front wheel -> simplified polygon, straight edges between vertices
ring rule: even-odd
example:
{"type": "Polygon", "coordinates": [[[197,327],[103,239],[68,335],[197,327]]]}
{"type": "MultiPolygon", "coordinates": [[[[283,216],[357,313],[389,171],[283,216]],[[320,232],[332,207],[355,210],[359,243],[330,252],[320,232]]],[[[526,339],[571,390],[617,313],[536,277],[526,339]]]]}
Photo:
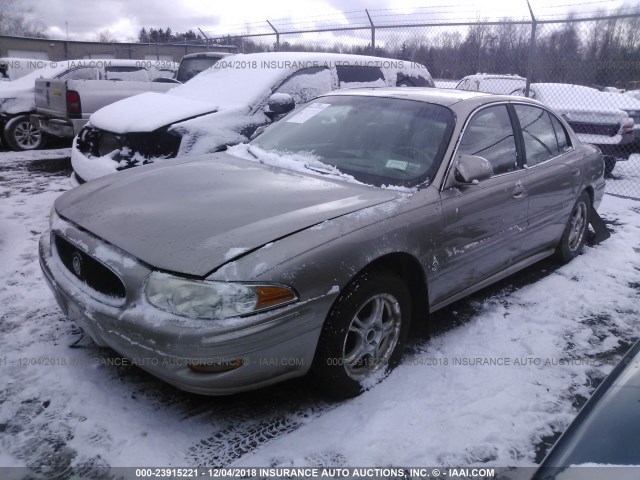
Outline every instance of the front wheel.
{"type": "Polygon", "coordinates": [[[329,312],[321,333],[312,368],[312,373],[322,388],[334,398],[347,398],[356,396],[378,379],[389,369],[397,365],[401,357],[409,329],[411,314],[410,294],[403,280],[396,273],[382,272],[365,272],[355,279],[340,295],[329,312]]]}
{"type": "Polygon", "coordinates": [[[40,130],[32,125],[28,115],[20,115],[9,120],[6,124],[4,130],[4,137],[8,146],[13,150],[17,151],[34,150],[44,147],[45,143],[45,134],[40,130]]]}
{"type": "Polygon", "coordinates": [[[556,251],[556,255],[561,262],[567,263],[580,254],[584,245],[589,221],[589,213],[591,209],[591,204],[589,195],[584,191],[578,198],[572,210],[567,224],[560,242],[556,251]]]}

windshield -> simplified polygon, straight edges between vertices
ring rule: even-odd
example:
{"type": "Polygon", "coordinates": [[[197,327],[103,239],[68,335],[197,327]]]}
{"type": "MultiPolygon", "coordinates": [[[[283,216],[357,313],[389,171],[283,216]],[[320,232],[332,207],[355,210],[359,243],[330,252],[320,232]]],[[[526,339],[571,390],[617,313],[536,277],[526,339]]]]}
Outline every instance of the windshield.
{"type": "Polygon", "coordinates": [[[299,161],[305,158],[313,158],[307,168],[324,173],[323,169],[316,167],[318,163],[327,167],[326,174],[334,169],[363,183],[378,186],[412,187],[429,180],[438,167],[448,144],[454,124],[454,115],[449,109],[440,105],[404,99],[356,96],[327,96],[294,112],[270,128],[249,144],[254,147],[299,161]]]}

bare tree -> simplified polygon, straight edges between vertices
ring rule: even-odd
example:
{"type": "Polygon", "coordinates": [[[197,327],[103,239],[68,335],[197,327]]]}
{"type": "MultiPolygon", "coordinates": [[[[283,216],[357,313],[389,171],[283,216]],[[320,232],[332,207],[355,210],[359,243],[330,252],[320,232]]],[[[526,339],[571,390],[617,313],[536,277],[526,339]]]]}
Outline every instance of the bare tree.
{"type": "Polygon", "coordinates": [[[32,10],[24,5],[21,0],[0,0],[0,34],[4,35],[23,36],[31,37],[46,38],[44,31],[44,27],[41,22],[36,19],[32,10]]]}
{"type": "Polygon", "coordinates": [[[101,30],[103,31],[98,32],[96,36],[96,41],[104,43],[110,43],[117,42],[117,38],[115,36],[111,31],[107,30],[101,30]]]}

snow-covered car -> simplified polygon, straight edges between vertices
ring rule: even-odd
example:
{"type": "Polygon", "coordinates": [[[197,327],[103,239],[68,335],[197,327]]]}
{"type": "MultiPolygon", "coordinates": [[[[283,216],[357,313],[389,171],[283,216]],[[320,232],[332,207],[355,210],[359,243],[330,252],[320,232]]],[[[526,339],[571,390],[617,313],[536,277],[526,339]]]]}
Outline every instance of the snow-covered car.
{"type": "Polygon", "coordinates": [[[0,60],[0,81],[10,81],[15,80],[24,76],[39,68],[43,68],[49,62],[44,60],[10,57],[2,57],[0,60]]]}
{"type": "MultiPolygon", "coordinates": [[[[531,83],[529,96],[544,103],[565,117],[582,142],[594,144],[600,148],[604,155],[607,175],[611,174],[617,161],[628,159],[633,150],[629,144],[634,141],[634,129],[640,129],[640,103],[617,93],[602,92],[592,88],[578,85],[555,83],[531,83]]],[[[526,79],[516,75],[478,74],[468,76],[461,80],[456,88],[471,91],[479,91],[498,94],[524,95],[525,91],[526,79]]]]}
{"type": "MultiPolygon", "coordinates": [[[[14,150],[34,150],[43,147],[46,141],[46,135],[38,128],[31,124],[29,116],[36,113],[35,92],[35,86],[36,80],[41,78],[48,79],[68,80],[79,79],[100,79],[107,78],[108,71],[118,71],[125,76],[127,70],[135,71],[145,67],[140,67],[147,61],[110,59],[99,60],[72,60],[44,62],[46,65],[16,80],[7,82],[0,82],[0,126],[5,144],[14,150]]],[[[156,69],[157,76],[171,76],[173,72],[163,69],[156,69]]]]}
{"type": "Polygon", "coordinates": [[[188,82],[173,89],[165,94],[147,93],[112,104],[94,113],[86,126],[75,139],[72,149],[72,163],[75,178],[79,183],[121,170],[162,159],[183,155],[216,151],[227,145],[246,141],[259,127],[267,125],[296,105],[302,105],[317,96],[337,89],[364,86],[380,87],[389,86],[434,86],[432,78],[425,67],[405,61],[374,57],[325,53],[273,52],[226,57],[188,82]]]}
{"type": "Polygon", "coordinates": [[[411,322],[426,322],[430,313],[555,253],[561,261],[570,261],[581,252],[587,227],[604,194],[603,161],[597,148],[581,143],[563,119],[535,100],[429,88],[367,88],[331,92],[286,116],[250,142],[217,153],[158,162],[93,180],[58,197],[51,212],[51,227],[39,240],[40,265],[61,309],[100,345],[107,345],[155,375],[184,390],[207,394],[227,394],[264,386],[313,371],[318,384],[337,396],[357,395],[399,361],[411,322]]]}
{"type": "MultiPolygon", "coordinates": [[[[605,172],[608,176],[613,170],[617,161],[626,161],[634,150],[633,143],[636,135],[640,135],[640,101],[618,93],[601,92],[596,89],[579,85],[552,83],[533,83],[530,87],[530,96],[548,105],[564,116],[581,140],[586,143],[591,143],[600,147],[605,159],[605,172]]],[[[524,95],[524,89],[517,93],[524,95]]]]}
{"type": "Polygon", "coordinates": [[[544,459],[532,480],[581,480],[587,478],[637,479],[640,467],[640,444],[638,432],[640,421],[640,342],[638,341],[596,390],[544,459]]]}
{"type": "Polygon", "coordinates": [[[479,73],[467,76],[460,80],[455,87],[457,89],[470,91],[485,92],[489,93],[509,95],[522,88],[526,83],[526,78],[513,74],[495,74],[479,73]]]}

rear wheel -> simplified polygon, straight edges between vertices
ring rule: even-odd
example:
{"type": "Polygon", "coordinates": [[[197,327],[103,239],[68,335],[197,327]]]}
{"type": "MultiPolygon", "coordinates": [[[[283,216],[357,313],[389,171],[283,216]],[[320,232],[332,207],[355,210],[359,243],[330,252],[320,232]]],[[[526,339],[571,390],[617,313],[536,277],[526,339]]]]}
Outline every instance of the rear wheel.
{"type": "Polygon", "coordinates": [[[385,374],[387,370],[396,366],[400,360],[408,333],[411,314],[410,294],[403,280],[394,273],[381,271],[363,273],[350,284],[340,295],[331,309],[323,327],[312,367],[312,372],[321,387],[332,396],[339,398],[347,398],[357,395],[373,384],[385,374]]]}
{"type": "Polygon", "coordinates": [[[591,204],[589,195],[584,191],[578,198],[572,210],[560,243],[557,248],[556,252],[557,258],[565,264],[580,254],[585,243],[589,221],[589,213],[591,209],[591,204]]]}
{"type": "Polygon", "coordinates": [[[20,115],[9,120],[6,124],[4,130],[4,137],[7,144],[10,148],[16,151],[34,150],[42,148],[46,142],[44,133],[40,130],[32,126],[28,115],[20,115]]]}

